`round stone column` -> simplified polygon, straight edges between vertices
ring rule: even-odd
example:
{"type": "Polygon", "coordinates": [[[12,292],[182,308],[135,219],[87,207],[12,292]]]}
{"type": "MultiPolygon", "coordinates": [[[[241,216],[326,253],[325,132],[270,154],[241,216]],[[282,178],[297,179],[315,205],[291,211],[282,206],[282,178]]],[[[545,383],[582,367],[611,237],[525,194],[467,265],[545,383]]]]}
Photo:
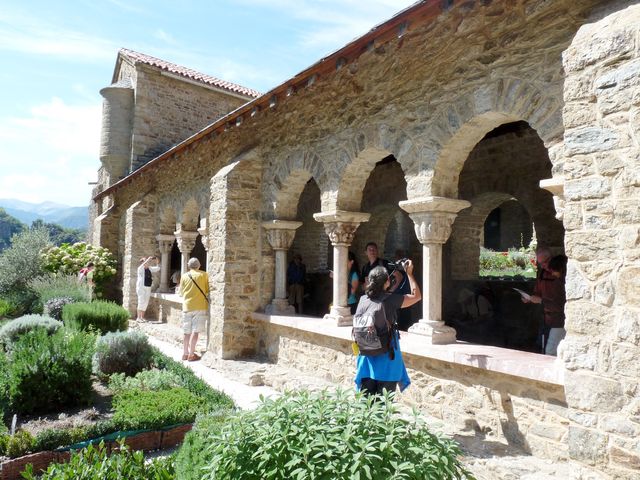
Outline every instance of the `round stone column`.
{"type": "Polygon", "coordinates": [[[171,250],[175,239],[174,235],[162,234],[158,234],[156,238],[161,256],[160,286],[160,292],[169,292],[169,279],[170,257],[171,250]]]}
{"type": "Polygon", "coordinates": [[[323,318],[335,321],[338,326],[352,326],[352,317],[347,302],[348,268],[348,249],[352,242],[356,230],[361,223],[368,221],[370,217],[369,213],[337,211],[323,212],[314,214],[314,219],[323,223],[326,232],[333,246],[333,302],[330,312],[323,318]]]}
{"type": "Polygon", "coordinates": [[[128,80],[122,80],[117,83],[101,89],[100,93],[103,97],[102,126],[100,146],[100,160],[107,174],[104,188],[111,186],[129,173],[131,153],[131,145],[134,111],[134,90],[128,80]]]}
{"type": "Polygon", "coordinates": [[[267,240],[275,252],[275,295],[271,304],[266,307],[265,313],[275,315],[295,315],[295,306],[289,305],[286,284],[287,280],[286,276],[287,268],[287,252],[294,240],[296,229],[302,225],[303,222],[279,220],[265,221],[262,225],[266,232],[267,240]]]}
{"type": "Polygon", "coordinates": [[[447,344],[456,342],[456,332],[453,328],[446,326],[442,320],[442,246],[447,240],[451,233],[451,227],[459,211],[470,206],[468,201],[438,197],[427,197],[419,199],[399,202],[400,207],[407,212],[414,223],[417,237],[423,247],[423,317],[420,321],[409,328],[409,332],[427,336],[430,344],[447,344]]]}

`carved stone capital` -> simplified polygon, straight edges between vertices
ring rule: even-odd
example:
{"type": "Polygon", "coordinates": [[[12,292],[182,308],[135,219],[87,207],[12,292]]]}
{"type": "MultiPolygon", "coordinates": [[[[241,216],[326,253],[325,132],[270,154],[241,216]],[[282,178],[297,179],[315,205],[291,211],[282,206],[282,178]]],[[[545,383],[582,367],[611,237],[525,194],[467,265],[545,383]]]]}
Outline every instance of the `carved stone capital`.
{"type": "Polygon", "coordinates": [[[178,247],[181,253],[190,253],[195,246],[196,239],[198,235],[198,231],[189,231],[179,230],[174,232],[178,247]]]}
{"type": "Polygon", "coordinates": [[[343,245],[348,247],[352,243],[356,230],[361,223],[368,221],[370,217],[370,213],[338,211],[316,213],[313,215],[315,220],[324,224],[325,231],[329,238],[333,246],[343,245]]]}
{"type": "Polygon", "coordinates": [[[208,251],[209,247],[208,240],[208,230],[206,227],[202,227],[197,229],[197,231],[201,236],[201,241],[204,247],[205,251],[208,251]]]}
{"type": "Polygon", "coordinates": [[[450,236],[452,225],[459,211],[470,206],[470,202],[463,200],[453,199],[442,197],[426,197],[417,199],[399,202],[399,206],[408,213],[410,217],[414,222],[416,235],[419,241],[423,244],[444,244],[450,236]]]}
{"type": "Polygon", "coordinates": [[[451,233],[452,225],[456,217],[456,214],[436,212],[428,213],[416,213],[408,214],[414,223],[414,227],[417,238],[421,244],[445,244],[451,233]]]}
{"type": "Polygon", "coordinates": [[[563,220],[565,206],[564,187],[564,176],[558,176],[547,179],[540,180],[539,184],[541,188],[546,190],[553,194],[554,205],[556,212],[556,218],[561,221],[563,220]]]}
{"type": "Polygon", "coordinates": [[[302,225],[303,222],[279,220],[271,220],[273,221],[263,222],[262,226],[266,231],[267,240],[274,250],[288,250],[290,247],[294,239],[296,229],[302,225]]]}
{"type": "Polygon", "coordinates": [[[160,234],[155,237],[158,243],[159,250],[161,254],[170,254],[175,239],[174,235],[160,234]]]}

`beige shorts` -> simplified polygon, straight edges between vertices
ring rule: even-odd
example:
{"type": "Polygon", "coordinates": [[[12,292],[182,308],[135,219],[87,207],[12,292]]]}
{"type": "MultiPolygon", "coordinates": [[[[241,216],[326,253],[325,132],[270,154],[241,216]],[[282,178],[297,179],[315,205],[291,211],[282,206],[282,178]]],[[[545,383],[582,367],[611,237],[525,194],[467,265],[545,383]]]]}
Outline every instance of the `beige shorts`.
{"type": "Polygon", "coordinates": [[[197,311],[183,312],[182,315],[182,326],[184,334],[199,333],[203,333],[205,329],[208,316],[208,312],[205,310],[201,310],[197,311]]]}

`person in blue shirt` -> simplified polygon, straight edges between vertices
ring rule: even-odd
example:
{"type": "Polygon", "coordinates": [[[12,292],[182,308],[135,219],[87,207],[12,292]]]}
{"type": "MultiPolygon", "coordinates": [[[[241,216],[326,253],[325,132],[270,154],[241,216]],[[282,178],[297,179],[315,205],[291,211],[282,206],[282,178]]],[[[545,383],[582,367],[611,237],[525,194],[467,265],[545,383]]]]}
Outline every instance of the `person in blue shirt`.
{"type": "Polygon", "coordinates": [[[359,354],[356,361],[356,372],[355,381],[357,389],[367,395],[375,395],[380,394],[385,390],[393,392],[399,386],[401,391],[407,388],[411,383],[403,361],[400,349],[398,332],[395,327],[398,309],[410,307],[421,300],[421,293],[413,274],[413,264],[409,259],[405,264],[405,269],[410,285],[410,293],[404,295],[388,293],[390,283],[389,274],[386,268],[382,266],[373,268],[369,273],[364,295],[360,299],[356,313],[365,310],[370,302],[382,302],[387,320],[394,326],[391,341],[393,355],[388,352],[375,355],[365,355],[359,354]]]}
{"type": "Polygon", "coordinates": [[[347,303],[350,308],[352,316],[356,311],[359,299],[358,290],[360,283],[359,266],[354,252],[350,251],[348,253],[348,267],[349,271],[348,276],[348,294],[347,303]]]}

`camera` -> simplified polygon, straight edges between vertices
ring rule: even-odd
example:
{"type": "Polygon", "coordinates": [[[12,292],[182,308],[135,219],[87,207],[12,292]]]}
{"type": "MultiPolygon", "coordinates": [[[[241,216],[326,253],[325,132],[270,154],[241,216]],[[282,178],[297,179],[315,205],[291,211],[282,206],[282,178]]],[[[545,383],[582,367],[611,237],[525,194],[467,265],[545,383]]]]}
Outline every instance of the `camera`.
{"type": "Polygon", "coordinates": [[[393,262],[389,262],[389,268],[391,272],[396,271],[405,272],[407,266],[409,262],[409,258],[404,258],[393,262]]]}

